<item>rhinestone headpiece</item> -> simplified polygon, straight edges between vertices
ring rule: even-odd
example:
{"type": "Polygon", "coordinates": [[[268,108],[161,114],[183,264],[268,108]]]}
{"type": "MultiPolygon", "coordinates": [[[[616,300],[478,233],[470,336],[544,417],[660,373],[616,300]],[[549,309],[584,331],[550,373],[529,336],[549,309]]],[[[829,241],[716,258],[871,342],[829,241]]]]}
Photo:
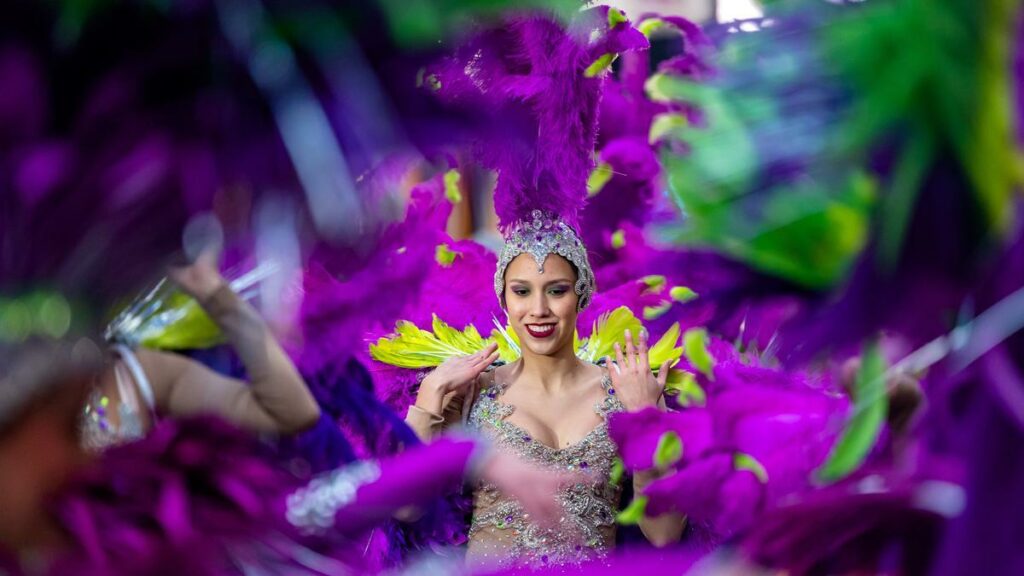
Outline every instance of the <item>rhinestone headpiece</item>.
{"type": "Polygon", "coordinates": [[[543,272],[546,259],[549,254],[558,254],[573,264],[578,272],[578,278],[575,284],[575,293],[579,296],[577,310],[583,310],[589,305],[595,290],[595,278],[587,257],[587,250],[574,229],[556,216],[539,210],[534,210],[531,215],[533,220],[519,222],[509,228],[505,235],[505,243],[499,255],[494,281],[495,293],[501,301],[505,286],[505,272],[512,260],[521,254],[528,253],[533,257],[537,264],[539,272],[543,272]]]}

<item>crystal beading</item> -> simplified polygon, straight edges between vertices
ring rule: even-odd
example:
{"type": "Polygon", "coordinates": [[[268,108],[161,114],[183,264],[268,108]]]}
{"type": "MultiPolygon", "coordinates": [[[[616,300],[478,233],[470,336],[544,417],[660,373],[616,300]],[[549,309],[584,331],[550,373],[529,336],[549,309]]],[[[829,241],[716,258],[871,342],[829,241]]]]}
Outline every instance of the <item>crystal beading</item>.
{"type": "Polygon", "coordinates": [[[611,470],[617,457],[617,450],[607,431],[607,419],[610,414],[625,411],[621,403],[611,392],[611,380],[606,373],[600,382],[606,393],[593,409],[604,421],[575,443],[562,448],[553,448],[531,437],[526,430],[507,420],[516,408],[500,400],[509,385],[494,381],[484,382],[480,395],[470,410],[468,425],[492,441],[496,449],[510,452],[530,463],[552,471],[569,472],[584,469],[592,475],[592,481],[568,486],[559,491],[558,497],[566,512],[554,529],[545,529],[533,523],[517,501],[501,493],[496,486],[486,481],[480,482],[474,489],[474,511],[469,533],[471,564],[493,562],[501,566],[519,562],[534,567],[557,565],[572,566],[588,560],[605,557],[615,544],[615,517],[621,494],[621,487],[610,482],[611,470]]]}
{"type": "Polygon", "coordinates": [[[551,254],[560,255],[574,265],[580,275],[573,289],[579,298],[577,308],[582,311],[590,304],[595,288],[595,278],[588,259],[586,248],[573,228],[552,214],[534,210],[531,215],[533,220],[517,222],[505,234],[505,243],[499,255],[494,281],[495,293],[504,305],[503,297],[505,285],[505,272],[511,261],[521,254],[530,254],[537,263],[538,271],[542,273],[547,256],[551,254]]]}

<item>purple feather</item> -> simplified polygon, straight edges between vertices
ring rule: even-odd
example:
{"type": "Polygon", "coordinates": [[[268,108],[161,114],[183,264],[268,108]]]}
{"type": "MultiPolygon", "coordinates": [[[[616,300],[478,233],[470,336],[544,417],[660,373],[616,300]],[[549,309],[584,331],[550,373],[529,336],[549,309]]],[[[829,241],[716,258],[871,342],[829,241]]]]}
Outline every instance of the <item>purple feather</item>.
{"type": "Polygon", "coordinates": [[[646,42],[624,21],[607,31],[607,17],[601,20],[593,10],[568,29],[548,17],[539,15],[509,18],[501,29],[490,29],[469,40],[456,54],[428,70],[428,82],[443,100],[454,105],[475,107],[487,111],[492,130],[476,144],[476,158],[499,175],[494,201],[501,226],[507,227],[527,218],[534,209],[555,213],[572,226],[578,227],[578,212],[586,201],[586,182],[593,165],[592,154],[597,132],[597,111],[603,79],[584,75],[588,67],[611,50],[646,48],[646,42]],[[590,32],[596,32],[602,41],[590,42],[590,32]]]}
{"type": "Polygon", "coordinates": [[[715,46],[711,40],[697,24],[685,18],[674,16],[664,16],[659,17],[678,32],[682,41],[682,47],[676,51],[674,56],[667,59],[659,65],[658,71],[672,74],[699,81],[705,80],[713,76],[714,69],[711,63],[714,57],[715,46]]]}
{"type": "MultiPolygon", "coordinates": [[[[713,380],[701,375],[696,378],[706,391],[706,404],[666,412],[650,409],[642,412],[614,415],[608,428],[628,469],[647,469],[653,465],[657,446],[664,433],[673,431],[683,443],[682,459],[670,466],[676,472],[652,483],[646,491],[649,512],[657,515],[671,510],[688,515],[719,538],[745,530],[760,513],[810,489],[812,472],[820,466],[838,434],[840,422],[835,419],[849,403],[830,388],[805,374],[760,366],[742,358],[729,344],[713,338],[707,349],[715,359],[713,380]],[[736,466],[744,458],[752,458],[756,466],[736,466]],[[764,477],[759,478],[758,466],[763,467],[764,477]]],[[[696,372],[684,359],[677,368],[696,372]]]]}
{"type": "MultiPolygon", "coordinates": [[[[54,509],[71,535],[74,548],[58,559],[52,572],[97,574],[134,573],[170,574],[186,569],[195,574],[216,575],[233,573],[229,559],[238,552],[234,546],[245,543],[243,548],[261,543],[272,551],[270,535],[275,533],[298,542],[302,539],[284,522],[284,497],[300,483],[274,467],[267,455],[252,438],[214,420],[162,422],[145,440],[110,450],[63,494],[54,509]]],[[[356,559],[339,550],[348,561],[356,559]]],[[[285,555],[277,559],[292,562],[285,555]]]]}
{"type": "Polygon", "coordinates": [[[371,249],[365,254],[326,246],[313,256],[313,261],[307,266],[301,315],[303,335],[300,363],[304,370],[315,373],[323,366],[340,358],[354,357],[367,346],[367,339],[383,330],[390,331],[402,315],[408,301],[415,301],[426,279],[435,265],[435,247],[445,238],[444,225],[450,212],[450,204],[441,198],[439,176],[414,189],[405,219],[386,228],[371,243],[371,249]]]}

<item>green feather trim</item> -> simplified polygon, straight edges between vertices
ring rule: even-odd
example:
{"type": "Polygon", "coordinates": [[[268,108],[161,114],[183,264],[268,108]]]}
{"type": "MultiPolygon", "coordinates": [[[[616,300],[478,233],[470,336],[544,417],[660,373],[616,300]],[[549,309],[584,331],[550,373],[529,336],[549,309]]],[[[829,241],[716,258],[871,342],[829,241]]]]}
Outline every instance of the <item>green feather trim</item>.
{"type": "Polygon", "coordinates": [[[624,335],[627,328],[634,335],[638,334],[643,325],[627,307],[623,306],[601,315],[598,320],[594,323],[591,335],[578,354],[580,358],[590,362],[596,362],[607,356],[614,356],[614,344],[617,342],[624,345],[624,335]]]}
{"type": "MultiPolygon", "coordinates": [[[[370,346],[371,357],[380,362],[401,368],[416,369],[435,367],[452,357],[471,354],[492,343],[497,343],[500,361],[507,363],[515,362],[521,355],[520,343],[514,331],[494,319],[494,327],[489,338],[484,339],[472,325],[461,331],[453,328],[434,315],[430,331],[422,329],[407,321],[398,321],[393,335],[381,338],[370,346]]],[[[595,363],[607,356],[614,356],[614,343],[624,344],[625,332],[628,328],[635,336],[643,329],[642,322],[625,306],[602,315],[595,324],[590,339],[580,339],[577,332],[574,336],[574,350],[582,360],[595,363]]],[[[679,346],[680,326],[675,324],[649,349],[649,361],[655,373],[666,360],[675,365],[683,354],[683,348],[679,346]]]]}

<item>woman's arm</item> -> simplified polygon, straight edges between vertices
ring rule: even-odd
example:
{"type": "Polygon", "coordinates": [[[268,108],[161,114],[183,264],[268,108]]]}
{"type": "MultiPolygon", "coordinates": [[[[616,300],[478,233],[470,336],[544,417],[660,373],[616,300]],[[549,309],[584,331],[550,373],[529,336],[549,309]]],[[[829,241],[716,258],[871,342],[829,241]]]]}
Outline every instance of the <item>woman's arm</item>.
{"type": "Polygon", "coordinates": [[[256,310],[233,292],[217,270],[214,260],[204,254],[191,266],[172,270],[170,277],[196,299],[222,331],[239,356],[248,374],[249,383],[220,375],[200,363],[179,355],[140,349],[138,358],[151,383],[157,410],[172,416],[184,416],[197,414],[217,414],[242,427],[259,432],[294,433],[312,426],[319,418],[319,407],[293,364],[256,310]]]}
{"type": "MultiPolygon", "coordinates": [[[[639,522],[639,526],[646,539],[656,547],[663,547],[678,541],[682,536],[687,516],[676,514],[664,514],[656,517],[650,517],[644,516],[639,522]]],[[[642,494],[645,488],[661,476],[657,470],[637,471],[633,478],[634,494],[642,494]]]]}
{"type": "Polygon", "coordinates": [[[464,404],[473,401],[474,385],[477,379],[498,357],[497,344],[492,344],[472,355],[450,358],[427,375],[421,383],[414,405],[409,408],[405,422],[410,426],[421,440],[428,441],[437,436],[445,426],[459,420],[464,404]]]}
{"type": "MultiPolygon", "coordinates": [[[[656,407],[661,410],[665,410],[663,394],[670,362],[665,362],[660,368],[658,377],[654,376],[649,365],[647,336],[645,331],[641,332],[638,346],[635,346],[630,331],[626,330],[625,334],[626,346],[625,354],[619,344],[615,344],[616,359],[606,358],[606,364],[609,369],[609,375],[623,405],[628,411],[638,411],[650,407],[656,407]]],[[[639,523],[642,532],[652,544],[659,547],[667,545],[680,539],[685,525],[685,516],[673,514],[666,514],[655,518],[644,517],[639,523]]],[[[646,487],[660,477],[661,472],[655,470],[637,471],[634,476],[634,493],[640,495],[646,487]]]]}
{"type": "MultiPolygon", "coordinates": [[[[405,422],[423,442],[428,442],[439,436],[444,429],[456,423],[461,419],[462,407],[466,400],[464,396],[452,392],[440,398],[434,397],[421,402],[420,398],[408,409],[405,422]]],[[[471,389],[464,394],[473,394],[471,389]]]]}

